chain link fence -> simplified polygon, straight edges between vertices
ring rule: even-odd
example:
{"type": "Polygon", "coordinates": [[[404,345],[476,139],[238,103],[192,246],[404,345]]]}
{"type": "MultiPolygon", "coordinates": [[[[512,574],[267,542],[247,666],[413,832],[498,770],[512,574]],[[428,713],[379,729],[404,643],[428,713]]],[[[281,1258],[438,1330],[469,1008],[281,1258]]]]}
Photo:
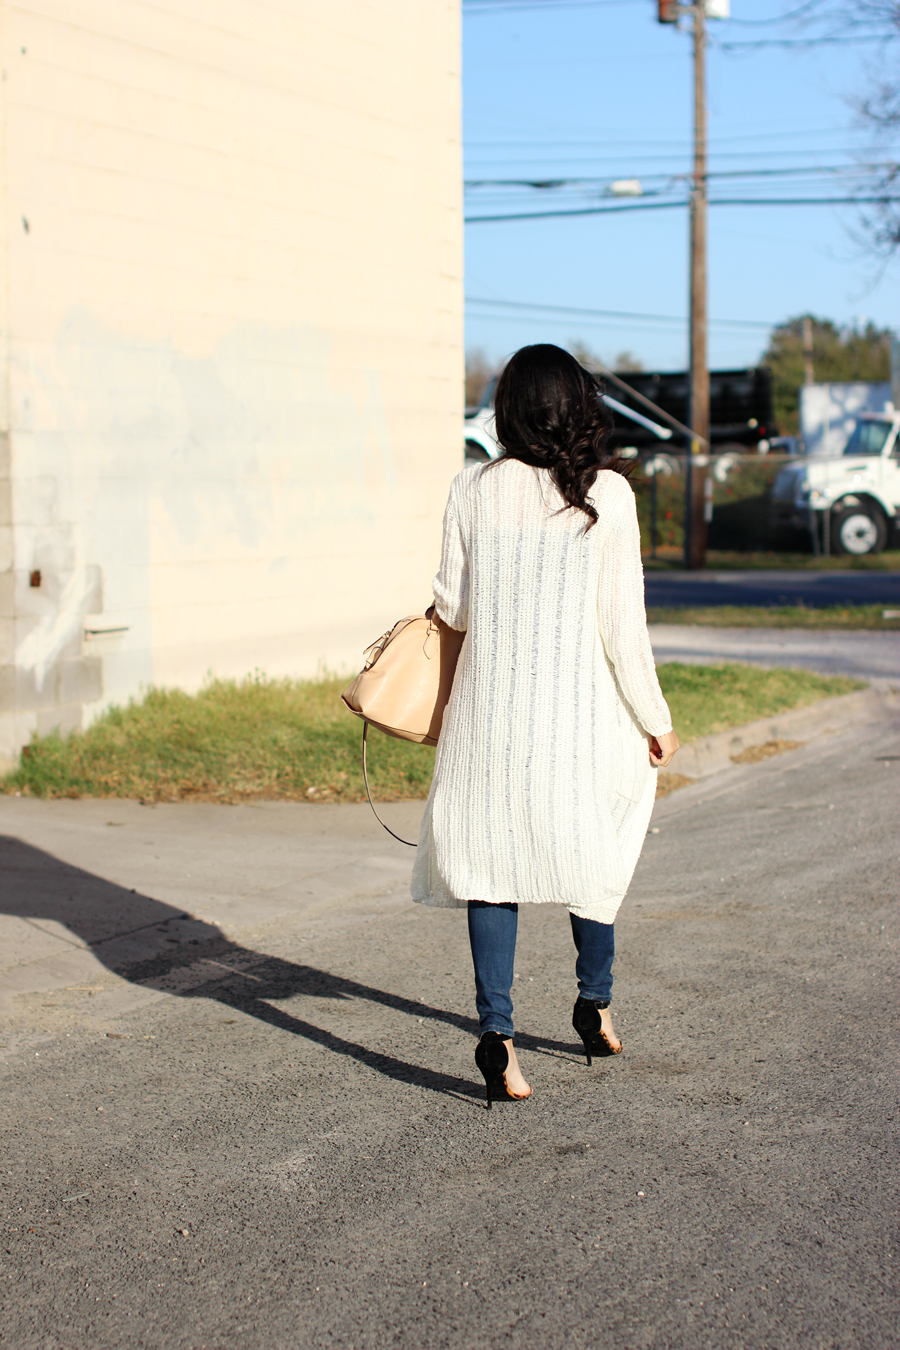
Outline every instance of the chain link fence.
{"type": "MultiPolygon", "coordinates": [[[[797,456],[742,454],[728,451],[694,459],[694,471],[705,472],[705,511],[707,522],[707,548],[719,551],[757,552],[762,551],[813,552],[811,531],[778,523],[771,508],[771,493],[776,476],[785,464],[798,464],[797,456]]],[[[686,456],[664,452],[640,455],[629,478],[636,495],[644,557],[670,557],[684,549],[685,525],[686,456]]]]}

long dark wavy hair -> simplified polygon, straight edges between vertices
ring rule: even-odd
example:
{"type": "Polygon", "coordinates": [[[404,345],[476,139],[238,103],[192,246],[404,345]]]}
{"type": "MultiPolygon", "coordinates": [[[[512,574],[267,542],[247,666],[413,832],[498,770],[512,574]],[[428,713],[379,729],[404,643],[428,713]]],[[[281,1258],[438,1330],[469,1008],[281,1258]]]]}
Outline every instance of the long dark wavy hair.
{"type": "Polygon", "coordinates": [[[627,473],[632,465],[608,451],[607,446],[615,422],[601,395],[603,390],[597,378],[581,366],[570,353],[552,344],[532,344],[514,353],[498,380],[494,396],[496,435],[504,454],[496,464],[511,458],[548,471],[568,507],[582,512],[589,518],[585,532],[597,522],[598,513],[587,497],[601,468],[627,473]]]}

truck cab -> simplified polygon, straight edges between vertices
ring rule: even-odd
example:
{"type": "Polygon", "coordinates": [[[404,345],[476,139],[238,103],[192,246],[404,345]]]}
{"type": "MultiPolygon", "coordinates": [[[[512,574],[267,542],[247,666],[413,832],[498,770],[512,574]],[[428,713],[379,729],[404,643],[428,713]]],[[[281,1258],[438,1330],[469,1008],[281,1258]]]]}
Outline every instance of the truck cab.
{"type": "Polygon", "coordinates": [[[858,416],[842,454],[837,457],[810,457],[781,469],[771,490],[774,523],[817,529],[826,552],[857,556],[878,553],[895,537],[900,523],[900,414],[888,403],[883,412],[858,416]]]}

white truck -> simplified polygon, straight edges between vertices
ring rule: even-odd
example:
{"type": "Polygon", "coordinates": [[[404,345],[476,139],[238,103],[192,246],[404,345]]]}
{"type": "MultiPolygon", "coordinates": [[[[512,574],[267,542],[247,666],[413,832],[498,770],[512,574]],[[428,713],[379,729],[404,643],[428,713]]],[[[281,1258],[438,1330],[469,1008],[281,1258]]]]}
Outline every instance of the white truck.
{"type": "Polygon", "coordinates": [[[892,541],[900,524],[900,413],[888,402],[881,413],[865,413],[856,418],[842,454],[836,457],[807,456],[781,469],[773,485],[771,499],[774,522],[815,530],[825,552],[858,556],[877,553],[892,541]]]}

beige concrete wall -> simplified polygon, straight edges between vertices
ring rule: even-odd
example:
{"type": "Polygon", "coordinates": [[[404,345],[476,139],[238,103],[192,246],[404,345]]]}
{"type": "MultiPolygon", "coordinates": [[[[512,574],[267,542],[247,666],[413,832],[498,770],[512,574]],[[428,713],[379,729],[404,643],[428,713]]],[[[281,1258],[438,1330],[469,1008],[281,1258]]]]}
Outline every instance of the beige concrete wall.
{"type": "Polygon", "coordinates": [[[0,455],[0,742],[7,757],[36,729],[73,726],[151,682],[197,687],[206,674],[313,674],[320,666],[356,668],[363,646],[395,618],[427,602],[446,490],[462,459],[462,257],[458,0],[21,0],[3,5],[5,352],[9,471],[0,455]]]}

